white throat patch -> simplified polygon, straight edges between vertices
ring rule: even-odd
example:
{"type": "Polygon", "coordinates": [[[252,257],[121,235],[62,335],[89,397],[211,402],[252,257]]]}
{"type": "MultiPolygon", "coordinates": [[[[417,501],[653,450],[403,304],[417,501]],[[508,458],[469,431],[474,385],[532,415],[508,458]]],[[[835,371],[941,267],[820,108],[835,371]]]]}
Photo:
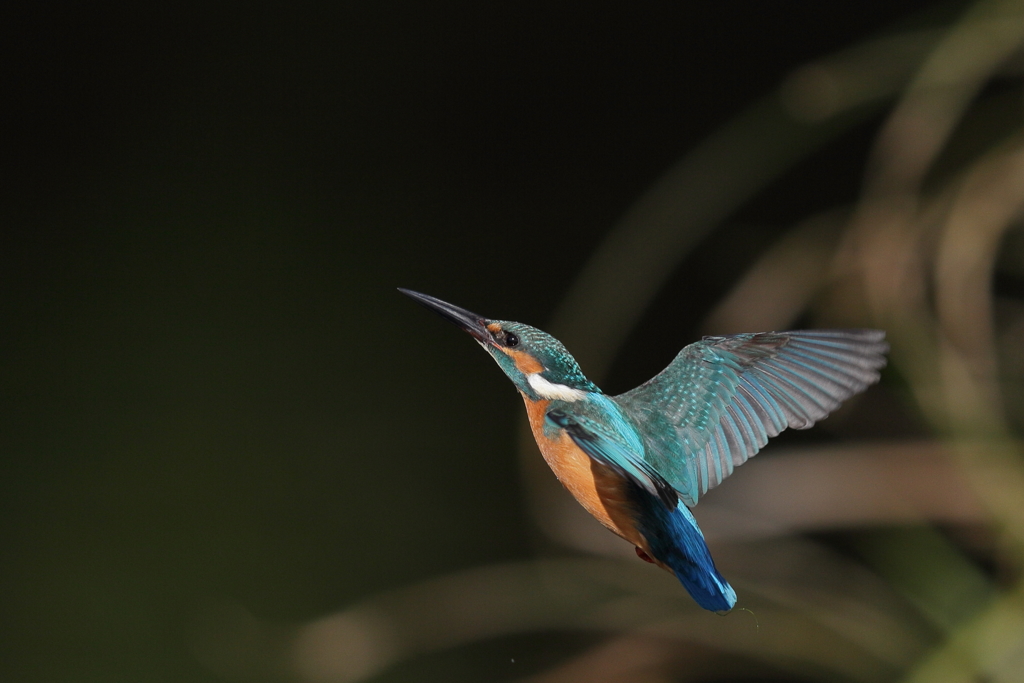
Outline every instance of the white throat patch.
{"type": "Polygon", "coordinates": [[[572,402],[580,400],[585,397],[587,392],[580,390],[571,388],[567,386],[550,382],[543,377],[538,373],[532,373],[527,376],[528,383],[538,395],[545,399],[572,402]]]}

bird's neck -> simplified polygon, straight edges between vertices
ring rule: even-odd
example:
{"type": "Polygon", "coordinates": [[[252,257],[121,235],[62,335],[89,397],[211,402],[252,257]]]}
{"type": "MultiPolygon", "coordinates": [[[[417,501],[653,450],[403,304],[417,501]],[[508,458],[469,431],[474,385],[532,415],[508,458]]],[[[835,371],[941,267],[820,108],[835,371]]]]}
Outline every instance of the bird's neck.
{"type": "Polygon", "coordinates": [[[544,400],[558,400],[568,402],[573,402],[585,399],[588,393],[593,393],[594,386],[588,382],[593,389],[585,389],[551,381],[538,372],[526,375],[526,382],[535,395],[544,400]]]}
{"type": "Polygon", "coordinates": [[[589,393],[601,393],[599,388],[585,377],[571,356],[564,354],[549,360],[547,366],[535,357],[517,350],[490,353],[506,374],[515,384],[519,391],[532,400],[557,400],[569,402],[581,400],[589,393]]]}

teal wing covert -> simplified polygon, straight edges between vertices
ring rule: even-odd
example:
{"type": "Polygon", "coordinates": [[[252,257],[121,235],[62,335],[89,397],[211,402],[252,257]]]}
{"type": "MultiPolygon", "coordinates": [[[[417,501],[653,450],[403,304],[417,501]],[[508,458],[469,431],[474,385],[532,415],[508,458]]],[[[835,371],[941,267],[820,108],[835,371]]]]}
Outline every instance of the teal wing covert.
{"type": "Polygon", "coordinates": [[[889,347],[879,330],[816,330],[743,334],[706,338],[684,348],[666,369],[644,384],[613,398],[632,419],[645,427],[645,459],[678,491],[686,504],[692,507],[705,492],[721,483],[737,467],[758,452],[771,438],[787,428],[806,429],[838,407],[840,403],[879,379],[879,371],[886,363],[884,355],[889,347]]]}

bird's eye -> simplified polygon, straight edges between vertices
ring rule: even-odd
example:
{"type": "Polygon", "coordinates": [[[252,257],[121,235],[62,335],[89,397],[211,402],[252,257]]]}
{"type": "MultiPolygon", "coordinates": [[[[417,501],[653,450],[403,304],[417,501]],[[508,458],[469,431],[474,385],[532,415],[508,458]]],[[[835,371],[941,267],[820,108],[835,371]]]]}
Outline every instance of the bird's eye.
{"type": "Polygon", "coordinates": [[[518,336],[513,333],[507,333],[505,337],[505,345],[509,347],[514,347],[518,345],[520,340],[519,340],[518,336]]]}

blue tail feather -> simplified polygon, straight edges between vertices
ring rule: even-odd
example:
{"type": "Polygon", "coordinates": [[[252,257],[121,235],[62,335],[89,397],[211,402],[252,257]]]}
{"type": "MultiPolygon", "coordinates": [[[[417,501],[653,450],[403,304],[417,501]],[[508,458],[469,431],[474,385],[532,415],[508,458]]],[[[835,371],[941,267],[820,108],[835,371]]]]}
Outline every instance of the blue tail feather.
{"type": "Polygon", "coordinates": [[[638,521],[641,532],[647,540],[654,557],[670,567],[683,585],[698,604],[705,609],[721,613],[731,610],[736,602],[736,592],[716,569],[703,535],[688,508],[681,502],[672,511],[648,494],[649,504],[642,506],[644,513],[638,521]]]}
{"type": "Polygon", "coordinates": [[[680,502],[677,508],[669,516],[672,534],[675,538],[675,547],[669,551],[663,561],[673,569],[677,577],[695,600],[704,608],[712,611],[723,612],[731,610],[736,602],[736,593],[729,583],[719,573],[710,554],[702,533],[688,508],[680,502]]]}

